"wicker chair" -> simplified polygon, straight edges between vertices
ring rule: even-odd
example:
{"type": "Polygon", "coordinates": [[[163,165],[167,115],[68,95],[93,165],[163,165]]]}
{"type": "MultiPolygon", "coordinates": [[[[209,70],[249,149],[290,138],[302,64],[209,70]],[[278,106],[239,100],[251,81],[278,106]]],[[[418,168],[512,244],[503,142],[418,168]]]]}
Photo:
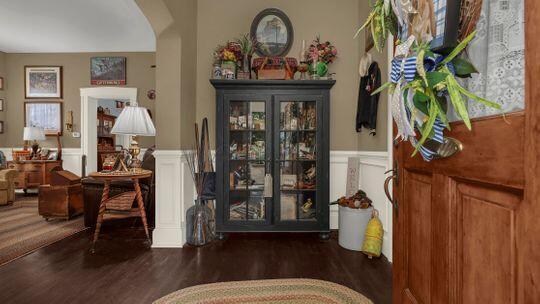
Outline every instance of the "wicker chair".
{"type": "Polygon", "coordinates": [[[17,170],[8,169],[6,170],[0,170],[0,205],[6,205],[11,203],[15,201],[15,188],[14,181],[18,174],[17,170]]]}

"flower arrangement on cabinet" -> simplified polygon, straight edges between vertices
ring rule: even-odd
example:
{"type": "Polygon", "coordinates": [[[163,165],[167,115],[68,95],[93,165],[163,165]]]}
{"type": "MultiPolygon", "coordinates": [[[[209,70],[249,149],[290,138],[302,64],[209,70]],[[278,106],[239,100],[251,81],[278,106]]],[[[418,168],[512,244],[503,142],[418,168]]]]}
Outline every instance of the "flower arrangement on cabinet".
{"type": "Polygon", "coordinates": [[[338,52],[334,45],[329,41],[323,42],[321,41],[320,36],[317,36],[308,49],[308,55],[307,62],[311,67],[311,72],[319,77],[325,77],[328,72],[328,65],[334,62],[337,57],[338,52]]]}
{"type": "Polygon", "coordinates": [[[237,42],[233,42],[229,41],[224,45],[219,45],[215,50],[213,54],[214,61],[213,78],[234,79],[236,78],[236,73],[237,63],[242,60],[243,57],[241,45],[237,42]]]}

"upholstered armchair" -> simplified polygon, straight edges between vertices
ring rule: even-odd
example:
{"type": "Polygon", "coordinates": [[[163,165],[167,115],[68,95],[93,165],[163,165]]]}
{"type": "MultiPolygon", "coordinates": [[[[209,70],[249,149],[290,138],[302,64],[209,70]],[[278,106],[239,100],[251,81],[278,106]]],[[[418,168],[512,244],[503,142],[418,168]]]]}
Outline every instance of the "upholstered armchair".
{"type": "Polygon", "coordinates": [[[15,201],[15,188],[14,181],[18,174],[18,171],[10,169],[0,170],[0,205],[6,205],[15,201]]]}

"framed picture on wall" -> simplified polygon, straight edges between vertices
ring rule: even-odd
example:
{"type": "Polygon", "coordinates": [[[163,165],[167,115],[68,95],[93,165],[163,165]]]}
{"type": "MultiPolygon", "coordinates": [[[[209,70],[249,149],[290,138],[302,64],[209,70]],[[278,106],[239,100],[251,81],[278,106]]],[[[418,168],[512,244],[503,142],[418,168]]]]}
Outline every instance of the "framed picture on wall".
{"type": "Polygon", "coordinates": [[[4,111],[4,99],[0,98],[0,112],[3,111],[4,111]]]}
{"type": "Polygon", "coordinates": [[[256,51],[258,55],[263,57],[284,56],[288,53],[294,40],[293,27],[287,15],[281,10],[274,8],[270,8],[262,11],[255,17],[251,25],[250,34],[252,38],[258,43],[257,46],[256,51]]]}
{"type": "Polygon", "coordinates": [[[43,128],[46,136],[62,135],[62,102],[24,102],[24,125],[27,127],[38,127],[43,128]]]}
{"type": "Polygon", "coordinates": [[[2,77],[0,77],[0,90],[3,90],[4,88],[4,78],[2,77]]]}
{"type": "Polygon", "coordinates": [[[25,98],[30,99],[41,98],[39,99],[49,98],[62,99],[62,66],[25,66],[25,98]]]}
{"type": "Polygon", "coordinates": [[[4,121],[0,121],[0,134],[3,134],[4,132],[4,121]]]}
{"type": "Polygon", "coordinates": [[[126,57],[91,57],[91,85],[126,85],[126,64],[127,60],[126,57]]]}

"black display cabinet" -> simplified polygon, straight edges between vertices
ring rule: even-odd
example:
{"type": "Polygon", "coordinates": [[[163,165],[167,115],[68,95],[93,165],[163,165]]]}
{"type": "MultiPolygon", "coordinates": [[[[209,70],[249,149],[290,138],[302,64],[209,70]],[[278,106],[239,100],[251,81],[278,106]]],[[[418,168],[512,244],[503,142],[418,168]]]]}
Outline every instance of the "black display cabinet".
{"type": "Polygon", "coordinates": [[[220,239],[228,232],[266,232],[270,231],[293,232],[318,232],[322,238],[329,238],[329,182],[330,90],[336,82],[332,80],[210,80],[216,91],[216,151],[217,179],[216,230],[220,239]]]}

